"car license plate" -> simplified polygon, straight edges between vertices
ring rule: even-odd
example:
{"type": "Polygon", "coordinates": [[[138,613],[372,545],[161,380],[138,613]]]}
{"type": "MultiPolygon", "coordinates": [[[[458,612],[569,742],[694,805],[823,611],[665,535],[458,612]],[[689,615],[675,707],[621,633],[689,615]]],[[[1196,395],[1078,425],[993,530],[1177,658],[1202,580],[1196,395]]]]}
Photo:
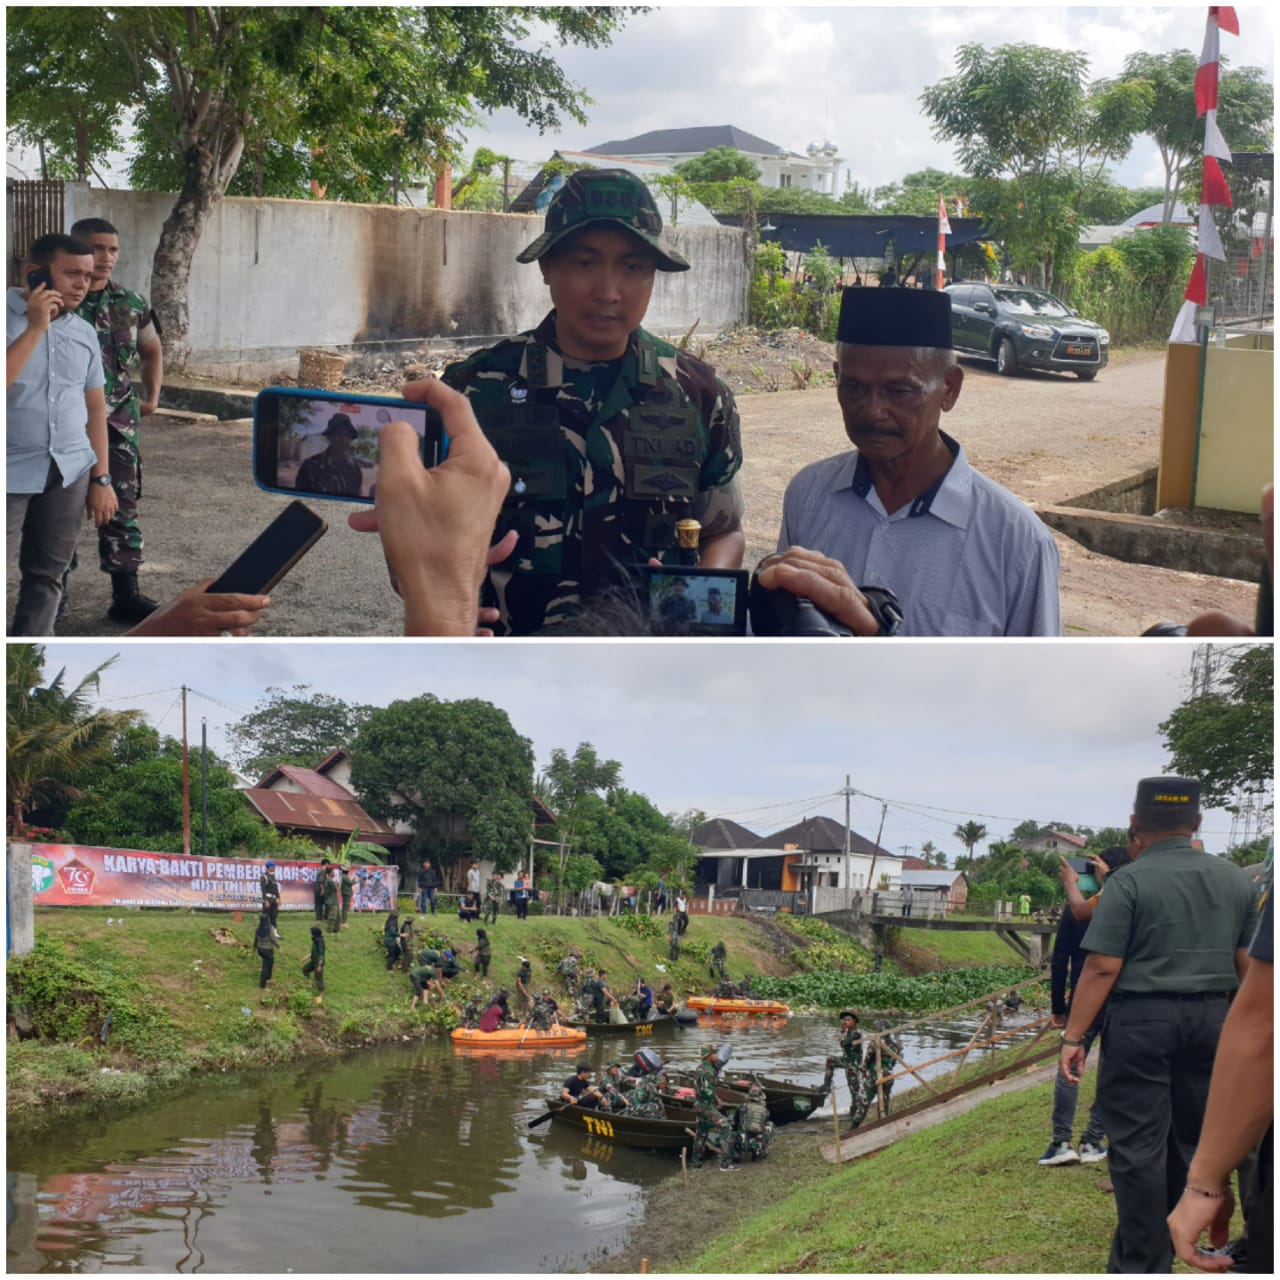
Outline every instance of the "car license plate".
{"type": "Polygon", "coordinates": [[[1075,345],[1069,344],[1066,348],[1066,354],[1069,356],[1080,356],[1085,357],[1092,356],[1094,352],[1092,347],[1087,345],[1075,345]]]}

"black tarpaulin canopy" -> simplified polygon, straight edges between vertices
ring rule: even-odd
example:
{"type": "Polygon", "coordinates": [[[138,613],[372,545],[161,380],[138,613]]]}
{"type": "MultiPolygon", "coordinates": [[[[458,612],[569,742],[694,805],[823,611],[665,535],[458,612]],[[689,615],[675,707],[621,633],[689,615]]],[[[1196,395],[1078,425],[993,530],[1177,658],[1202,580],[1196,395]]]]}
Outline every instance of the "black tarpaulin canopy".
{"type": "MultiPolygon", "coordinates": [[[[850,215],[761,213],[756,216],[758,229],[771,224],[775,230],[759,232],[761,242],[776,242],[789,252],[810,252],[820,242],[831,256],[838,258],[885,258],[887,242],[892,241],[894,252],[899,256],[936,251],[938,230],[937,218],[887,214],[877,215],[850,215]]],[[[984,238],[982,218],[950,217],[952,233],[945,238],[947,250],[984,238]]],[[[723,225],[742,226],[741,216],[716,214],[723,225]]]]}

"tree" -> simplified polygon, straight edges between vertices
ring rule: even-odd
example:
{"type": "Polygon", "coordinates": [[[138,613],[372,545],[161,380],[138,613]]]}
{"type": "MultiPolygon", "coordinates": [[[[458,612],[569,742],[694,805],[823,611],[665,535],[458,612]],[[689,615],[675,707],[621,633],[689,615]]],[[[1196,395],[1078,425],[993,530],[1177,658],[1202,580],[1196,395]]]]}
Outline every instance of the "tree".
{"type": "Polygon", "coordinates": [[[7,747],[7,815],[9,832],[20,835],[34,809],[41,804],[78,799],[80,793],[74,782],[78,773],[110,757],[117,734],[138,720],[139,711],[91,711],[91,695],[99,689],[101,674],[114,660],[101,664],[69,689],[64,667],[47,685],[43,684],[45,653],[44,646],[16,643],[6,647],[7,691],[6,743],[7,747]]]}
{"type": "Polygon", "coordinates": [[[1274,775],[1274,726],[1273,653],[1270,645],[1228,650],[1224,655],[1220,680],[1208,691],[1186,698],[1159,727],[1171,756],[1168,768],[1175,773],[1200,779],[1202,786],[1202,804],[1207,808],[1233,808],[1238,790],[1260,795],[1267,793],[1274,775]]]}
{"type": "Polygon", "coordinates": [[[747,156],[742,154],[734,147],[725,145],[711,148],[698,156],[673,166],[675,172],[689,182],[731,182],[743,180],[756,183],[760,176],[759,167],[747,156]]]}
{"type": "Polygon", "coordinates": [[[1105,827],[1091,833],[1085,850],[1089,853],[1100,853],[1106,849],[1115,847],[1126,848],[1128,840],[1127,830],[1119,828],[1105,827]]]}
{"type": "Polygon", "coordinates": [[[256,780],[279,764],[312,767],[340,748],[349,747],[373,708],[362,704],[350,704],[329,694],[313,692],[310,684],[297,684],[287,689],[270,686],[251,712],[232,726],[233,752],[237,766],[249,777],[256,780]]]}
{"type": "MultiPolygon", "coordinates": [[[[1203,154],[1204,123],[1196,115],[1194,84],[1199,57],[1186,49],[1160,53],[1137,52],[1126,58],[1120,80],[1147,84],[1152,92],[1152,101],[1142,131],[1155,140],[1165,169],[1162,225],[1170,222],[1189,164],[1203,154]]],[[[1273,115],[1273,89],[1259,67],[1228,70],[1226,60],[1220,58],[1218,124],[1230,146],[1236,150],[1269,145],[1273,115]]]]}
{"type": "Polygon", "coordinates": [[[601,760],[592,744],[584,742],[579,744],[572,756],[560,748],[553,749],[549,763],[539,778],[539,795],[557,814],[557,832],[559,840],[558,862],[561,882],[569,850],[574,844],[582,808],[588,797],[621,786],[621,764],[615,760],[601,760]]]}
{"type": "Polygon", "coordinates": [[[1078,239],[1078,194],[1108,161],[1124,157],[1149,108],[1150,91],[1134,82],[1086,84],[1087,55],[1026,44],[1004,45],[992,51],[980,44],[966,44],[957,53],[958,73],[926,88],[920,99],[934,123],[934,137],[954,142],[959,159],[975,179],[975,204],[1004,238],[1009,254],[1019,266],[1037,269],[1042,286],[1052,287],[1057,262],[1070,258],[1078,239]]]}
{"type": "MultiPolygon", "coordinates": [[[[150,753],[136,748],[132,764],[99,773],[92,785],[85,788],[79,802],[72,807],[61,827],[64,835],[70,842],[160,852],[180,852],[183,847],[183,820],[181,743],[153,735],[150,753]]],[[[211,856],[262,856],[289,851],[296,857],[318,858],[322,850],[308,839],[283,840],[275,829],[250,809],[231,772],[214,757],[207,772],[207,849],[211,856]]],[[[199,849],[199,755],[192,753],[191,784],[193,847],[199,849]]]]}
{"type": "Polygon", "coordinates": [[[533,755],[530,742],[516,733],[505,711],[477,698],[448,702],[429,694],[371,710],[353,742],[351,784],[371,813],[387,821],[405,823],[413,827],[412,851],[441,865],[446,883],[453,882],[453,864],[463,857],[485,856],[504,872],[514,869],[525,855],[532,828],[533,755]]]}
{"type": "Polygon", "coordinates": [[[883,185],[875,189],[872,197],[877,211],[916,216],[936,216],[939,198],[950,201],[958,195],[967,193],[971,183],[969,177],[932,168],[907,173],[900,181],[883,185]]]}
{"type": "MultiPolygon", "coordinates": [[[[106,116],[136,107],[141,136],[164,144],[181,167],[181,186],[155,251],[151,295],[161,322],[167,364],[182,366],[188,353],[188,285],[192,259],[209,216],[258,140],[310,156],[310,180],[346,199],[376,200],[411,173],[424,173],[456,147],[449,134],[477,121],[480,113],[509,107],[541,131],[559,126],[563,114],[585,125],[582,90],[567,79],[545,47],[527,48],[534,17],[562,45],[604,46],[625,19],[623,10],[597,7],[341,7],[337,6],[267,8],[212,6],[9,10],[10,76],[27,68],[13,65],[16,52],[41,51],[59,65],[98,68],[88,90],[106,116]]],[[[63,85],[33,74],[27,77],[13,124],[35,131],[62,106],[63,85]]],[[[91,153],[101,155],[109,131],[101,127],[86,140],[91,153]]]]}
{"type": "Polygon", "coordinates": [[[968,851],[966,866],[973,866],[973,847],[987,836],[987,828],[982,824],[972,819],[961,826],[957,826],[953,833],[954,837],[964,844],[968,851]]]}

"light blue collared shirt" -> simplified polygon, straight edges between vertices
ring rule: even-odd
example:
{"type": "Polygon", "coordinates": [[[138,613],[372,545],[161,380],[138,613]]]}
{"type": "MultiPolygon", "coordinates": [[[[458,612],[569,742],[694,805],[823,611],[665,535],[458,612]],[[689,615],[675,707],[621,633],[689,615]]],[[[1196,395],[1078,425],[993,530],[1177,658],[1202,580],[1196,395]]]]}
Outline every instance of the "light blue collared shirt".
{"type": "MultiPolygon", "coordinates": [[[[58,465],[64,487],[70,485],[93,466],[97,458],[87,435],[88,411],[84,392],[104,386],[105,380],[98,337],[92,326],[72,313],[65,313],[55,319],[7,392],[6,426],[7,492],[13,494],[43,493],[47,482],[50,459],[58,465]]],[[[28,327],[25,299],[18,288],[7,289],[7,345],[11,345],[28,327]]]]}
{"type": "Polygon", "coordinates": [[[1061,634],[1058,587],[1059,556],[1052,534],[1022,501],[970,467],[959,445],[943,435],[955,457],[951,467],[937,486],[889,516],[856,449],[809,465],[794,477],[786,491],[778,551],[797,545],[842,561],[856,585],[886,587],[896,594],[904,610],[902,634],[916,636],[1057,636],[1061,634]]]}

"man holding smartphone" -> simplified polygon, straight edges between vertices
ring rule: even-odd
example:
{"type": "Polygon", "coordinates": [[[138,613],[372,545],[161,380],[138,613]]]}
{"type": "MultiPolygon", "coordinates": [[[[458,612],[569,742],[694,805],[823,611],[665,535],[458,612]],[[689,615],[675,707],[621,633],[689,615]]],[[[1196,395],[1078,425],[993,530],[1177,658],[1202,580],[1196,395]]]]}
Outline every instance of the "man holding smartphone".
{"type": "Polygon", "coordinates": [[[30,253],[27,290],[7,290],[7,405],[6,424],[7,502],[6,522],[9,556],[17,554],[22,578],[10,635],[45,636],[52,635],[64,576],[75,550],[82,509],[100,530],[114,515],[117,505],[108,469],[107,413],[102,360],[95,330],[73,313],[88,292],[94,265],[92,250],[76,238],[55,233],[37,238],[30,253]]]}
{"type": "Polygon", "coordinates": [[[72,225],[71,234],[90,246],[95,263],[88,291],[75,312],[93,327],[100,343],[105,380],[110,476],[118,507],[110,520],[99,528],[99,567],[111,576],[113,600],[107,615],[116,622],[139,623],[158,607],[158,602],[140,593],[137,575],[142,563],[143,541],[138,522],[138,506],[142,491],[142,472],[139,445],[140,420],[157,409],[162,377],[162,347],[154,313],[145,299],[110,279],[119,256],[119,238],[115,227],[103,218],[85,218],[72,225]]]}
{"type": "Polygon", "coordinates": [[[662,236],[662,219],[644,182],[622,169],[581,170],[569,176],[548,206],[544,232],[516,258],[522,263],[538,262],[554,308],[535,330],[517,335],[447,368],[442,380],[465,395],[491,444],[511,471],[511,486],[499,517],[495,539],[516,533],[516,548],[487,572],[481,604],[496,609],[498,634],[529,634],[572,617],[583,598],[617,583],[619,571],[659,559],[677,560],[676,521],[693,517],[703,526],[699,563],[708,568],[739,568],[743,554],[740,428],[732,393],[709,366],[642,330],[657,272],[684,272],[690,265],[662,236]]]}

